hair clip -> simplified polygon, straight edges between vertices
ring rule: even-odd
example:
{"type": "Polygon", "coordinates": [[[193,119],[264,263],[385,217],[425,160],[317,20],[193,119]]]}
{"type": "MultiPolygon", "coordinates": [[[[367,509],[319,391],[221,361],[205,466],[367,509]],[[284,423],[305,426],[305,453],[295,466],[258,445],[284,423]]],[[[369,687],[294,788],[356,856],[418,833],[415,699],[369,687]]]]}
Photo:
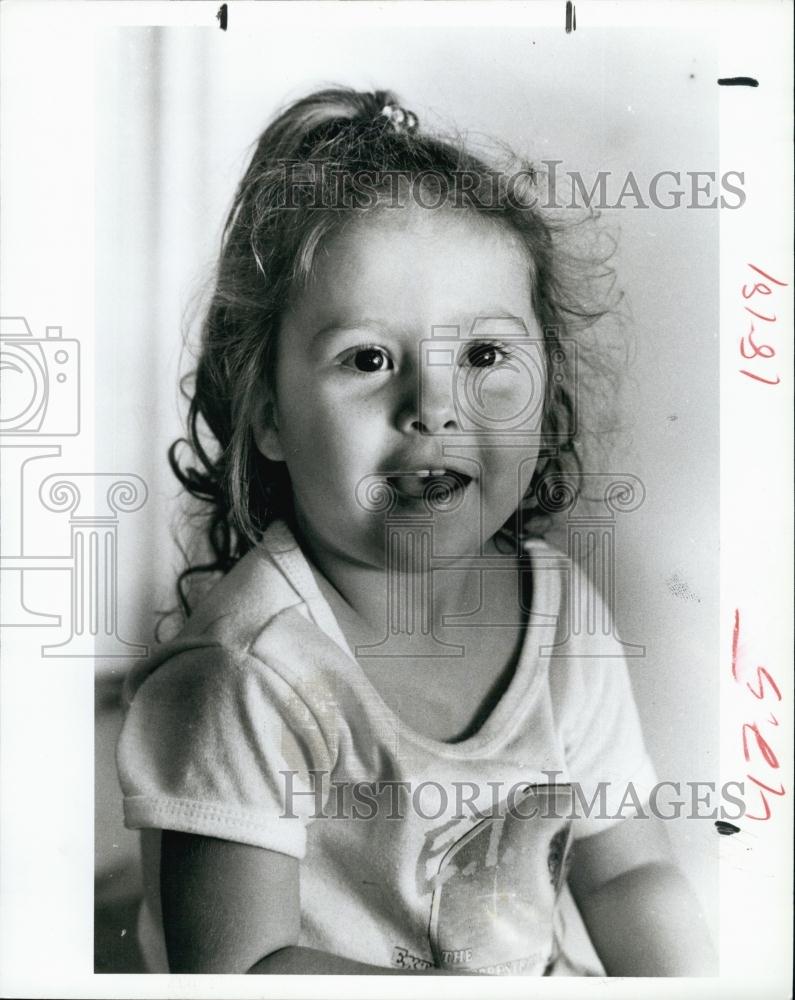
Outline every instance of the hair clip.
{"type": "Polygon", "coordinates": [[[413,133],[417,128],[419,123],[417,117],[413,112],[396,105],[389,104],[384,106],[380,114],[388,120],[388,124],[398,133],[413,133]]]}

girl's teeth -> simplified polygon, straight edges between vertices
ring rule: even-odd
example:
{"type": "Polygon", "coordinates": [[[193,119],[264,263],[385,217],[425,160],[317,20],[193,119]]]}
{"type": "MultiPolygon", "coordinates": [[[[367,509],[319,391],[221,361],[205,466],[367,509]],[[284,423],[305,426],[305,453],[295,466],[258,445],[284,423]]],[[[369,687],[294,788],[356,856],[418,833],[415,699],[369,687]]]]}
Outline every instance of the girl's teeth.
{"type": "Polygon", "coordinates": [[[416,499],[424,499],[429,485],[426,481],[431,478],[444,477],[448,485],[463,488],[466,484],[466,479],[462,479],[460,476],[445,469],[417,469],[409,473],[387,476],[388,480],[402,495],[416,499]]]}

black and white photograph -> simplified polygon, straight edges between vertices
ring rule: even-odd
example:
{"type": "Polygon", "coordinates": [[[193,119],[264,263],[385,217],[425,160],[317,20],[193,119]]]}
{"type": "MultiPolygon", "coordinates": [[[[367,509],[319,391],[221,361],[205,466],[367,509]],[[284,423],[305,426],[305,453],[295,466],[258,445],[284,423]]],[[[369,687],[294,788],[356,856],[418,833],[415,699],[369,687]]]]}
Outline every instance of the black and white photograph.
{"type": "Polygon", "coordinates": [[[792,5],[782,3],[310,2],[4,3],[2,134],[2,726],[0,987],[3,996],[196,997],[314,996],[610,996],[789,997],[792,929],[792,5]],[[528,986],[526,978],[568,978],[566,986],[528,986]]]}

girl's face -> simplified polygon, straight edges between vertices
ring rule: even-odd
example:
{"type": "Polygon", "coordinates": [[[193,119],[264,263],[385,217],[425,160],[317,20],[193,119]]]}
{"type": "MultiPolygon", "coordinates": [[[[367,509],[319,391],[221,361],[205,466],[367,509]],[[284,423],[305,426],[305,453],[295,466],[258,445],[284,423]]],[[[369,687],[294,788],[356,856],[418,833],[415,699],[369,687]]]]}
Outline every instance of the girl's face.
{"type": "Polygon", "coordinates": [[[373,509],[372,499],[387,488],[396,501],[389,516],[428,515],[424,497],[437,488],[452,492],[449,511],[433,513],[435,550],[448,556],[476,555],[516,509],[531,480],[538,456],[545,384],[542,336],[531,306],[531,264],[519,238],[495,222],[458,210],[430,211],[414,206],[382,211],[352,221],[324,245],[308,288],[283,316],[279,336],[274,398],[255,434],[260,451],[270,459],[287,463],[298,524],[310,547],[370,565],[384,565],[384,512],[373,509]]]}

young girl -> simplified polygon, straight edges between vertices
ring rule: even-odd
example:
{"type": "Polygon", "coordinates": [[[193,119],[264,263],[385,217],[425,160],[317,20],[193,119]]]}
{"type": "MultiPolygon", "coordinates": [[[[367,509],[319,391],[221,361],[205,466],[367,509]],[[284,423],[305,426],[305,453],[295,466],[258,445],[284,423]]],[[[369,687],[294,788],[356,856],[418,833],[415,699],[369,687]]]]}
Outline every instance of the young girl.
{"type": "MultiPolygon", "coordinates": [[[[179,637],[130,674],[118,761],[128,827],[143,828],[145,894],[139,933],[151,971],[234,973],[462,973],[543,975],[566,970],[556,903],[566,877],[608,975],[690,975],[711,973],[712,953],[697,906],[653,821],[623,812],[628,787],[641,803],[654,782],[619,645],[569,627],[572,563],[537,537],[543,497],[578,488],[574,335],[600,316],[577,306],[560,278],[555,232],[539,211],[534,171],[500,172],[455,144],[423,134],[415,117],[390,94],[328,89],[291,105],[263,133],[229,215],[190,408],[190,440],[200,468],[175,469],[185,487],[209,507],[209,565],[224,576],[193,612],[179,637]]],[[[590,603],[608,615],[590,584],[590,603]]]]}

